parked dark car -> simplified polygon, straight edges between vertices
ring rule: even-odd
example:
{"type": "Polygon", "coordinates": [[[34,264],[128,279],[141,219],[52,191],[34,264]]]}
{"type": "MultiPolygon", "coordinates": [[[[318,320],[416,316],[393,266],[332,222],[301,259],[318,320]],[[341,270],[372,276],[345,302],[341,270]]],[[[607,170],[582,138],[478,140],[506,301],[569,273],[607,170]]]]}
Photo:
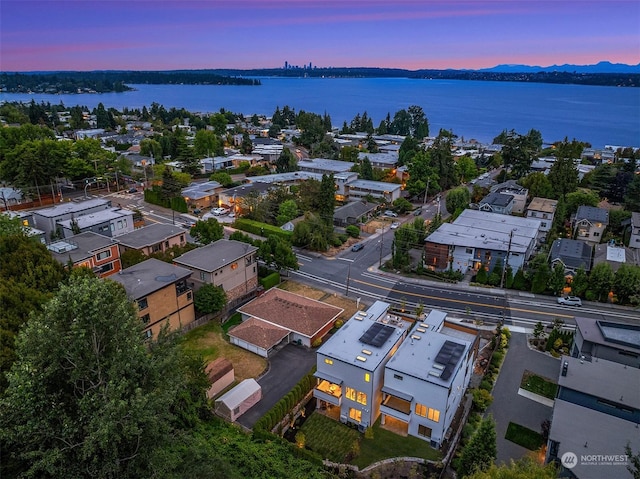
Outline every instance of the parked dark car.
{"type": "Polygon", "coordinates": [[[138,191],[137,188],[133,187],[129,189],[128,192],[129,193],[136,193],[138,191]]]}

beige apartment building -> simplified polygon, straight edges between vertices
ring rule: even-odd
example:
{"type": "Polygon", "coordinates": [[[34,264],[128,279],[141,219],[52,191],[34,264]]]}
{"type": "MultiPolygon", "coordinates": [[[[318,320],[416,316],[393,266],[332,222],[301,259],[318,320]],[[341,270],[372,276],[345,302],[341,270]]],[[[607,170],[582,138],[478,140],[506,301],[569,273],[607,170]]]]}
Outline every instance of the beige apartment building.
{"type": "Polygon", "coordinates": [[[139,317],[144,325],[144,334],[146,338],[156,338],[163,327],[167,325],[170,330],[178,329],[196,320],[193,302],[193,292],[187,281],[192,271],[152,258],[125,269],[108,278],[123,285],[129,298],[136,303],[139,317]]]}

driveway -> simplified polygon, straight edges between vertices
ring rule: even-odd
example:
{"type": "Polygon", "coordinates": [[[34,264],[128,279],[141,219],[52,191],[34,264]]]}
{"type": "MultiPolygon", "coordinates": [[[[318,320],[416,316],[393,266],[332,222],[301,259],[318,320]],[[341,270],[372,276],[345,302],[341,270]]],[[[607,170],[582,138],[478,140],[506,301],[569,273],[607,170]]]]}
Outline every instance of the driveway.
{"type": "Polygon", "coordinates": [[[289,344],[269,358],[269,371],[257,380],[262,389],[262,399],[238,419],[239,424],[251,429],[257,421],[297,384],[299,380],[307,374],[316,363],[316,352],[303,346],[289,344]]]}
{"type": "Polygon", "coordinates": [[[502,367],[493,391],[494,401],[486,412],[493,415],[496,422],[497,450],[497,464],[503,462],[508,464],[511,458],[515,460],[525,456],[530,451],[504,438],[509,422],[513,422],[538,432],[541,432],[541,423],[547,419],[551,420],[552,408],[518,395],[518,391],[524,371],[528,370],[545,377],[556,380],[559,374],[560,360],[536,351],[530,350],[527,345],[526,334],[522,333],[512,333],[509,347],[502,367]]]}

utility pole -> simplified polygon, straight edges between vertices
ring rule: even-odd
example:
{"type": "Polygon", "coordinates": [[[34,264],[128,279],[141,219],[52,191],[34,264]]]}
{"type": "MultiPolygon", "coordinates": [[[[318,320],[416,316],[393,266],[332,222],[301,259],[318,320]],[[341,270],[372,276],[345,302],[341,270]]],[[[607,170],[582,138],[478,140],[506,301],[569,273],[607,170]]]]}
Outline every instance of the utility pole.
{"type": "Polygon", "coordinates": [[[430,176],[427,180],[427,184],[426,186],[424,199],[423,206],[426,205],[428,195],[428,191],[430,179],[430,176]]]}
{"type": "Polygon", "coordinates": [[[382,264],[383,250],[383,242],[385,230],[383,225],[382,230],[382,231],[380,243],[379,268],[380,268],[382,264]]]}
{"type": "Polygon", "coordinates": [[[509,239],[507,253],[505,260],[505,263],[503,264],[503,268],[501,277],[500,288],[503,288],[507,268],[509,264],[509,259],[512,242],[513,234],[513,230],[511,230],[509,235],[509,239]]]}
{"type": "Polygon", "coordinates": [[[350,271],[351,265],[355,260],[343,258],[337,258],[340,260],[345,261],[349,263],[348,268],[346,284],[346,290],[345,294],[347,297],[349,293],[350,275],[350,271]]]}

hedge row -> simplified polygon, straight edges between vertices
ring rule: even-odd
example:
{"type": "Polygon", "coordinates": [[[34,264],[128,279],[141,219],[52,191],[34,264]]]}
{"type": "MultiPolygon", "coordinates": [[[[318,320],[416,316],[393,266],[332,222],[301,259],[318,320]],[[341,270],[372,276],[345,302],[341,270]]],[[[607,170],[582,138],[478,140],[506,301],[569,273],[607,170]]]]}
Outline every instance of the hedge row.
{"type": "Polygon", "coordinates": [[[243,218],[237,218],[234,224],[234,228],[265,237],[276,235],[291,242],[292,232],[283,230],[279,227],[243,218]]]}
{"type": "Polygon", "coordinates": [[[262,285],[265,290],[267,290],[279,284],[280,284],[281,278],[280,279],[280,274],[276,272],[274,272],[259,280],[260,285],[262,285]]]}
{"type": "Polygon", "coordinates": [[[317,453],[305,448],[300,448],[280,436],[264,430],[254,429],[252,437],[255,442],[260,442],[264,443],[273,442],[277,442],[288,447],[294,457],[304,459],[318,466],[324,466],[323,458],[317,453]]]}
{"type": "Polygon", "coordinates": [[[170,202],[168,199],[162,198],[162,194],[159,188],[154,187],[151,189],[145,189],[144,194],[144,198],[145,202],[172,209],[181,213],[188,213],[188,207],[186,202],[182,196],[172,197],[170,202]]]}
{"type": "Polygon", "coordinates": [[[281,422],[284,418],[306,395],[316,385],[316,380],[313,375],[317,369],[315,365],[311,371],[300,380],[291,390],[262,417],[257,421],[254,427],[254,431],[265,431],[270,432],[275,426],[281,422]]]}

